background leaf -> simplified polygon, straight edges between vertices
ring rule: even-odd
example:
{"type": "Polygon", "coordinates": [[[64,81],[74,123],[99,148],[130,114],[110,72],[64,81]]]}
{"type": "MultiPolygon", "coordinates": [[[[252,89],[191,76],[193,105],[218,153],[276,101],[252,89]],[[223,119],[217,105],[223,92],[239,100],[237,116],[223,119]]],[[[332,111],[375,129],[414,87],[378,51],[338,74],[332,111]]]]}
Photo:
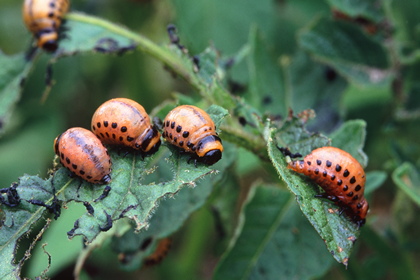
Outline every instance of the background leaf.
{"type": "Polygon", "coordinates": [[[384,18],[384,13],[381,6],[376,4],[378,3],[373,0],[361,1],[350,1],[326,0],[334,8],[344,12],[348,15],[352,17],[362,16],[365,18],[372,20],[375,22],[377,22],[384,18]]]}
{"type": "Polygon", "coordinates": [[[345,22],[337,21],[333,21],[324,17],[320,17],[310,26],[302,31],[299,36],[299,42],[302,48],[318,59],[334,68],[351,82],[363,87],[376,84],[379,85],[385,85],[389,83],[391,76],[386,71],[389,66],[388,58],[385,51],[381,45],[356,27],[345,22]]]}
{"type": "Polygon", "coordinates": [[[288,91],[286,101],[289,107],[294,109],[297,113],[309,109],[313,109],[317,117],[310,121],[308,125],[308,129],[314,131],[329,132],[337,128],[340,124],[344,115],[341,109],[340,102],[344,93],[347,83],[334,69],[326,65],[313,61],[307,53],[299,51],[292,58],[290,65],[287,65],[288,91]]]}
{"type": "Polygon", "coordinates": [[[322,275],[332,263],[322,244],[311,227],[301,215],[290,193],[282,190],[277,186],[254,185],[242,210],[240,223],[229,249],[222,258],[215,272],[214,279],[274,279],[280,275],[289,279],[295,278],[308,279],[322,275]]]}
{"type": "Polygon", "coordinates": [[[12,113],[13,108],[20,98],[21,88],[24,83],[27,76],[32,65],[31,61],[28,61],[24,54],[20,54],[12,56],[7,56],[0,51],[0,65],[2,65],[0,72],[0,136],[4,129],[7,124],[12,113]]]}
{"type": "Polygon", "coordinates": [[[286,114],[287,110],[286,106],[279,106],[279,104],[284,104],[283,101],[285,99],[284,92],[284,76],[275,57],[272,53],[264,38],[264,34],[261,30],[254,26],[251,30],[250,34],[249,43],[250,48],[248,58],[248,65],[250,77],[249,88],[249,93],[244,95],[245,99],[252,104],[263,113],[270,112],[275,112],[276,114],[284,116],[286,114]]]}
{"type": "Polygon", "coordinates": [[[404,163],[393,172],[392,177],[393,180],[398,187],[407,194],[410,199],[411,199],[419,205],[420,205],[420,193],[419,184],[420,178],[418,172],[412,164],[408,163],[404,163]]]}
{"type": "Polygon", "coordinates": [[[0,277],[3,279],[14,279],[19,278],[23,263],[18,259],[15,260],[15,255],[17,251],[19,240],[32,229],[32,228],[41,218],[44,210],[25,201],[27,200],[34,199],[51,203],[52,197],[50,192],[51,186],[51,180],[45,181],[35,176],[28,176],[26,175],[19,178],[19,181],[14,186],[21,200],[20,204],[17,209],[11,208],[0,203],[0,208],[3,214],[0,230],[0,257],[1,261],[0,277]]]}

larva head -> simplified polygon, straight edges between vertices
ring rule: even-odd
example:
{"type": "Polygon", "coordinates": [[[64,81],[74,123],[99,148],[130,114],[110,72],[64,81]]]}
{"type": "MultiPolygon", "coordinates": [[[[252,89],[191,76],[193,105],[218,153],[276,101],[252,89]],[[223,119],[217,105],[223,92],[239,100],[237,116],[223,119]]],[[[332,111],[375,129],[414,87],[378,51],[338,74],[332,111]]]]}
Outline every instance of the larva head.
{"type": "Polygon", "coordinates": [[[58,135],[54,140],[54,142],[53,146],[55,154],[59,156],[59,140],[62,134],[58,135]]]}
{"type": "Polygon", "coordinates": [[[355,215],[353,219],[358,225],[359,227],[365,224],[367,213],[368,213],[369,205],[365,198],[363,197],[356,206],[354,210],[353,210],[355,213],[355,215]]]}
{"type": "Polygon", "coordinates": [[[140,150],[147,154],[153,154],[158,151],[159,148],[161,144],[161,140],[160,137],[161,135],[155,126],[149,128],[146,132],[135,140],[134,148],[138,150],[140,150]]]}
{"type": "Polygon", "coordinates": [[[39,37],[37,43],[38,47],[43,49],[49,52],[53,52],[57,50],[58,46],[58,34],[56,31],[52,30],[41,30],[43,31],[39,32],[39,37]]]}
{"type": "Polygon", "coordinates": [[[205,137],[198,143],[196,152],[199,157],[199,161],[204,163],[208,165],[212,165],[219,161],[220,160],[222,156],[223,148],[221,141],[221,139],[216,135],[210,135],[206,137],[205,137]]]}

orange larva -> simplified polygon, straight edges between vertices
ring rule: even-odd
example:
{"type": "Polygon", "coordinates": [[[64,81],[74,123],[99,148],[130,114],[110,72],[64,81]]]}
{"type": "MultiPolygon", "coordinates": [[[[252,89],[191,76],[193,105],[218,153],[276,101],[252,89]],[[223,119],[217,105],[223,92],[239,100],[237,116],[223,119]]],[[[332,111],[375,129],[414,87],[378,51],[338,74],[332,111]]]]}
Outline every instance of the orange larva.
{"type": "Polygon", "coordinates": [[[210,166],[220,160],[222,156],[223,148],[221,141],[216,132],[216,129],[213,121],[207,113],[201,109],[197,107],[189,105],[183,105],[175,108],[167,114],[163,123],[163,137],[170,143],[182,149],[186,152],[195,154],[194,159],[210,166]]]}
{"type": "Polygon", "coordinates": [[[62,164],[76,175],[91,183],[98,184],[105,184],[111,181],[110,173],[111,171],[111,160],[106,148],[103,145],[99,139],[90,131],[86,129],[78,127],[68,129],[54,140],[54,149],[62,164]]]}
{"type": "Polygon", "coordinates": [[[67,12],[69,7],[69,0],[25,0],[23,6],[23,16],[24,22],[27,27],[33,34],[37,41],[37,46],[51,52],[57,49],[59,37],[59,29],[61,25],[63,17],[67,12]]]}
{"type": "Polygon", "coordinates": [[[95,112],[92,118],[91,127],[94,134],[105,144],[123,145],[140,151],[146,154],[153,154],[158,150],[161,143],[160,137],[160,133],[151,123],[150,118],[143,107],[135,101],[125,98],[116,98],[103,103],[95,112]]]}
{"type": "Polygon", "coordinates": [[[160,263],[166,256],[171,246],[172,242],[170,238],[164,238],[159,241],[159,242],[155,250],[152,254],[148,256],[144,259],[144,263],[147,265],[154,265],[160,263]]]}
{"type": "Polygon", "coordinates": [[[366,178],[365,173],[359,162],[348,153],[340,149],[333,147],[323,147],[314,150],[302,160],[289,162],[288,168],[307,176],[319,185],[325,192],[325,193],[316,196],[331,200],[342,208],[352,220],[360,226],[364,224],[369,207],[368,203],[364,197],[364,190],[366,178]]]}

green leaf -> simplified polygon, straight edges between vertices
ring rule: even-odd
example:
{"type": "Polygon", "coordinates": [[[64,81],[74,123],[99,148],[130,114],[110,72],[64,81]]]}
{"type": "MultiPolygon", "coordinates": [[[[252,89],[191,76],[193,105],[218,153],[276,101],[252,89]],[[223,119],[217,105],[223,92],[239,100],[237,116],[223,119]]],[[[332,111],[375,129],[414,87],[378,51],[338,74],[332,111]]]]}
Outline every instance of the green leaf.
{"type": "Polygon", "coordinates": [[[327,251],[323,250],[324,246],[314,230],[301,215],[291,195],[277,186],[256,185],[251,188],[241,213],[239,226],[228,250],[223,256],[215,271],[214,279],[278,279],[279,275],[286,279],[310,279],[317,276],[323,275],[332,263],[327,251]]]}
{"type": "Polygon", "coordinates": [[[415,55],[417,52],[417,61],[419,57],[420,35],[418,29],[420,25],[420,20],[417,11],[420,10],[420,2],[416,0],[392,0],[388,2],[389,8],[389,16],[392,20],[392,23],[395,28],[395,39],[402,45],[399,47],[403,47],[404,52],[400,54],[405,57],[404,53],[409,54],[409,55],[413,52],[415,55]]]}
{"type": "MultiPolygon", "coordinates": [[[[380,269],[389,270],[393,271],[383,276],[392,275],[396,279],[406,279],[417,280],[419,279],[419,275],[415,265],[414,264],[415,262],[413,258],[410,258],[406,251],[401,250],[401,248],[396,246],[384,238],[384,234],[378,233],[371,227],[366,227],[363,231],[363,236],[364,244],[376,252],[377,256],[380,260],[381,264],[380,269]]],[[[365,276],[365,273],[362,274],[365,276]]]]}
{"type": "Polygon", "coordinates": [[[276,3],[269,0],[260,0],[256,6],[251,3],[245,3],[241,0],[232,0],[228,1],[220,0],[215,0],[211,2],[204,0],[176,0],[172,2],[176,15],[177,13],[176,23],[180,31],[180,35],[182,42],[188,42],[196,52],[205,48],[210,40],[226,54],[231,54],[235,52],[246,43],[250,27],[253,23],[257,24],[263,30],[274,32],[278,30],[276,18],[276,3]],[[197,12],[198,11],[205,11],[205,15],[197,12]]]}
{"type": "Polygon", "coordinates": [[[287,85],[287,96],[285,101],[293,111],[298,112],[308,109],[312,109],[316,112],[317,116],[308,126],[311,130],[327,132],[335,128],[342,118],[340,102],[343,94],[347,86],[347,82],[330,67],[312,60],[309,55],[302,51],[298,51],[293,57],[290,65],[286,69],[287,85]]]}
{"type": "Polygon", "coordinates": [[[32,66],[32,61],[27,59],[23,53],[12,56],[7,56],[0,51],[0,123],[0,136],[3,131],[5,126],[8,122],[12,112],[13,108],[20,98],[22,87],[27,76],[32,66]]]}
{"type": "Polygon", "coordinates": [[[330,135],[332,142],[332,146],[338,147],[346,151],[352,155],[363,167],[367,167],[368,160],[367,155],[363,151],[366,135],[366,122],[363,120],[351,120],[344,123],[341,127],[336,130],[330,135]]]}
{"type": "Polygon", "coordinates": [[[267,112],[273,114],[285,116],[287,112],[286,104],[284,101],[285,97],[284,88],[284,76],[280,67],[280,66],[275,57],[270,51],[260,29],[254,26],[255,27],[251,28],[249,42],[250,48],[248,57],[249,79],[249,93],[243,97],[261,111],[262,113],[267,112]]]}
{"type": "Polygon", "coordinates": [[[280,129],[271,129],[268,138],[268,153],[273,164],[280,176],[286,183],[288,187],[295,195],[300,208],[304,214],[326,244],[328,249],[337,261],[347,266],[348,262],[353,246],[359,235],[358,226],[350,220],[344,215],[339,215],[340,209],[330,202],[313,197],[319,193],[319,186],[302,176],[293,172],[287,168],[287,163],[283,154],[279,151],[278,146],[285,146],[289,147],[292,153],[299,152],[303,155],[307,154],[312,150],[318,147],[325,146],[328,142],[326,138],[308,134],[302,127],[296,125],[297,119],[280,129]],[[288,142],[294,138],[293,142],[288,142]],[[302,140],[299,139],[302,134],[302,140]],[[288,143],[297,143],[295,144],[286,144],[288,143]],[[299,150],[295,147],[301,147],[299,150]]]}
{"type": "Polygon", "coordinates": [[[229,114],[229,112],[225,109],[224,108],[217,105],[211,105],[206,111],[210,116],[215,124],[216,128],[220,128],[221,125],[225,117],[226,118],[229,114]]]}
{"type": "Polygon", "coordinates": [[[413,165],[407,162],[405,162],[395,170],[392,175],[392,178],[395,184],[404,192],[416,203],[420,206],[420,177],[419,173],[413,165]]]}
{"type": "Polygon", "coordinates": [[[32,252],[31,257],[27,264],[25,264],[24,273],[26,277],[33,279],[40,275],[40,272],[46,268],[48,264],[48,258],[44,251],[45,249],[51,257],[53,263],[48,271],[47,276],[52,277],[70,265],[74,263],[83,248],[82,238],[75,238],[69,242],[66,232],[69,230],[69,225],[82,215],[86,210],[82,204],[78,203],[68,203],[62,212],[59,219],[51,223],[48,229],[43,236],[43,241],[36,245],[32,252]],[[42,246],[46,244],[48,245],[46,247],[42,246]]]}
{"type": "Polygon", "coordinates": [[[0,213],[4,214],[1,222],[0,231],[0,258],[2,261],[0,265],[0,279],[19,279],[23,263],[21,260],[14,260],[19,240],[32,229],[34,225],[42,216],[45,209],[28,203],[27,200],[36,199],[47,203],[51,203],[52,195],[49,190],[51,189],[52,183],[51,179],[45,181],[35,176],[28,176],[26,175],[19,178],[18,184],[13,184],[21,200],[20,204],[16,207],[9,207],[0,203],[0,213]]]}
{"type": "MultiPolygon", "coordinates": [[[[420,56],[419,54],[419,59],[415,63],[405,66],[400,78],[396,81],[394,91],[399,94],[404,95],[402,99],[403,106],[398,106],[395,114],[395,118],[400,121],[415,120],[420,119],[420,82],[418,78],[418,74],[420,70],[420,56]]],[[[420,47],[418,50],[420,54],[420,47]]]]}
{"type": "MultiPolygon", "coordinates": [[[[176,149],[171,147],[172,155],[168,158],[167,151],[163,145],[156,155],[143,160],[140,156],[130,154],[124,157],[116,155],[114,151],[110,153],[113,164],[111,190],[108,196],[102,200],[95,202],[102,192],[102,188],[91,186],[83,181],[80,188],[66,188],[62,193],[64,197],[59,199],[65,200],[88,201],[95,210],[93,215],[87,213],[78,219],[78,226],[74,231],[74,235],[83,235],[89,243],[101,232],[101,228],[107,227],[107,217],[109,214],[113,222],[123,217],[127,217],[135,221],[137,231],[148,225],[148,220],[153,210],[157,205],[160,199],[169,194],[173,194],[179,191],[181,187],[186,186],[194,187],[197,180],[215,171],[201,164],[196,168],[187,162],[190,155],[181,155],[176,149]]],[[[65,185],[69,180],[63,177],[60,173],[56,173],[58,184],[65,185]]]]}
{"type": "Polygon", "coordinates": [[[382,45],[375,41],[361,30],[355,26],[349,23],[341,21],[334,21],[325,17],[321,17],[312,24],[304,29],[299,35],[298,40],[302,48],[321,61],[328,64],[335,69],[352,83],[361,86],[380,85],[384,86],[389,84],[391,78],[390,74],[387,70],[389,64],[387,55],[382,45]]]}
{"type": "Polygon", "coordinates": [[[373,21],[378,22],[383,19],[384,16],[381,4],[380,6],[376,0],[327,0],[328,3],[334,8],[344,13],[349,16],[354,17],[362,17],[373,21]]]}
{"type": "Polygon", "coordinates": [[[183,188],[175,194],[167,196],[160,201],[149,222],[149,226],[140,232],[133,229],[121,236],[114,236],[112,246],[115,252],[123,253],[125,259],[121,266],[126,270],[132,270],[139,269],[145,257],[151,254],[161,239],[168,237],[179,229],[190,216],[195,211],[203,205],[213,190],[215,184],[217,184],[226,174],[225,170],[233,163],[236,154],[234,146],[227,144],[226,150],[223,155],[223,159],[214,166],[218,169],[223,171],[213,176],[209,176],[197,182],[197,186],[190,188],[183,188]]]}
{"type": "MultiPolygon", "coordinates": [[[[305,129],[305,124],[306,120],[293,116],[287,120],[278,128],[273,128],[266,137],[266,142],[273,141],[274,136],[276,144],[280,147],[285,147],[289,148],[292,153],[300,153],[303,155],[309,154],[313,150],[320,147],[326,146],[331,144],[331,140],[319,133],[312,133],[305,129]]],[[[307,112],[309,115],[312,113],[309,111],[303,112],[304,116],[307,112]]],[[[310,118],[314,116],[309,116],[310,118]]]]}

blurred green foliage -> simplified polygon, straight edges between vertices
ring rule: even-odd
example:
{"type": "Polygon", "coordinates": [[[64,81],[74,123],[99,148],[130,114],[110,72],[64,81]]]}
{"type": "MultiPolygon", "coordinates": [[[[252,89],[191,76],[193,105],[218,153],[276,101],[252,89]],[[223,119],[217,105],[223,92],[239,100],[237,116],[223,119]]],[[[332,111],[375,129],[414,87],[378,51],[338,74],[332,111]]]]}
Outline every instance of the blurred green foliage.
{"type": "MultiPolygon", "coordinates": [[[[175,197],[162,200],[159,207],[143,214],[151,215],[150,230],[135,234],[129,221],[119,220],[109,235],[96,240],[98,247],[91,246],[84,250],[79,237],[68,240],[65,232],[71,229],[75,220],[86,213],[80,204],[65,200],[62,217],[52,223],[32,253],[32,257],[24,266],[23,275],[34,278],[48,266],[48,258],[41,248],[42,243],[49,242],[45,249],[53,258],[48,276],[58,279],[72,279],[74,264],[84,264],[80,279],[113,279],[121,276],[127,279],[212,279],[276,279],[280,278],[321,279],[420,279],[416,261],[420,256],[418,233],[420,147],[419,143],[420,87],[418,72],[420,65],[419,0],[344,1],[326,0],[301,1],[273,0],[252,1],[236,0],[159,0],[87,1],[73,0],[71,10],[102,18],[143,36],[162,47],[162,57],[136,49],[120,55],[95,53],[92,46],[78,42],[77,28],[68,31],[73,37],[63,40],[63,48],[84,47],[90,50],[57,58],[52,65],[53,84],[45,100],[46,74],[51,55],[39,51],[29,73],[20,72],[25,78],[22,93],[17,82],[0,81],[0,188],[6,188],[25,174],[46,178],[53,165],[53,139],[67,128],[75,126],[89,127],[92,114],[101,103],[113,97],[127,97],[139,102],[150,112],[161,117],[176,103],[193,103],[207,109],[212,103],[227,108],[230,114],[219,127],[226,151],[219,167],[221,174],[201,181],[195,189],[183,188],[175,197]],[[306,203],[314,203],[314,209],[329,209],[331,204],[302,200],[301,194],[290,187],[298,180],[284,169],[284,163],[268,136],[283,140],[276,132],[282,132],[290,109],[297,113],[310,108],[316,112],[316,118],[308,117],[307,130],[326,134],[333,144],[351,150],[360,161],[367,164],[370,211],[367,224],[355,234],[359,241],[331,256],[316,231],[322,236],[319,219],[310,220],[316,232],[300,212],[298,204],[307,217],[310,210],[306,203]],[[166,259],[159,266],[140,268],[144,257],[155,249],[158,239],[172,235],[173,245],[166,259]],[[170,22],[176,25],[181,44],[188,49],[188,56],[170,44],[166,28],[170,22]],[[198,55],[203,67],[197,74],[192,70],[190,56],[198,55]],[[158,222],[172,217],[164,211],[179,213],[177,223],[158,222]],[[145,250],[133,250],[150,238],[154,237],[152,245],[145,250]],[[275,172],[274,166],[296,196],[298,203],[275,172]],[[15,88],[12,98],[5,99],[8,86],[15,88]],[[166,58],[174,62],[168,69],[166,58]],[[268,160],[267,148],[274,165],[268,160]],[[349,126],[359,124],[353,131],[349,126]]],[[[33,39],[21,21],[21,3],[10,0],[0,2],[0,48],[4,55],[0,76],[5,77],[5,69],[16,67],[16,63],[7,62],[11,55],[22,55],[28,51],[33,39]]],[[[288,139],[286,144],[301,152],[320,144],[319,139],[304,144],[288,139]]],[[[19,258],[42,226],[36,224],[32,234],[21,240],[19,258]]],[[[343,216],[335,218],[338,228],[351,225],[343,216]]],[[[74,18],[69,20],[70,27],[86,23],[74,18]]],[[[9,217],[0,229],[12,228],[9,217]]],[[[328,245],[329,251],[339,240],[335,240],[328,245]]],[[[5,211],[3,207],[0,216],[2,222],[5,211]]]]}

